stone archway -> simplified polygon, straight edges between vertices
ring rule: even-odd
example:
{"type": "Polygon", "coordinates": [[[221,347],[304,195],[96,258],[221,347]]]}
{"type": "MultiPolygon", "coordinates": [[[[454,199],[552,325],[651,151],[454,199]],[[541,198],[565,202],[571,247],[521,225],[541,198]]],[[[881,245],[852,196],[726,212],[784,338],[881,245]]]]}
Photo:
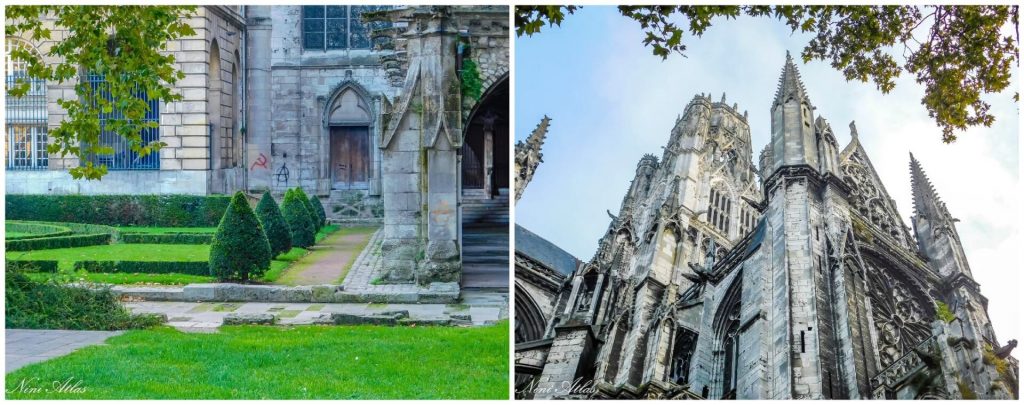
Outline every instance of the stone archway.
{"type": "Polygon", "coordinates": [[[509,99],[507,75],[487,90],[469,115],[464,127],[463,142],[460,152],[460,185],[461,235],[463,250],[463,271],[462,284],[464,288],[483,288],[508,289],[509,191],[509,99]]]}
{"type": "Polygon", "coordinates": [[[490,87],[473,110],[466,123],[462,152],[462,179],[461,183],[464,194],[471,193],[481,194],[489,198],[508,192],[509,184],[508,175],[509,129],[509,98],[508,77],[506,76],[490,87]]]}

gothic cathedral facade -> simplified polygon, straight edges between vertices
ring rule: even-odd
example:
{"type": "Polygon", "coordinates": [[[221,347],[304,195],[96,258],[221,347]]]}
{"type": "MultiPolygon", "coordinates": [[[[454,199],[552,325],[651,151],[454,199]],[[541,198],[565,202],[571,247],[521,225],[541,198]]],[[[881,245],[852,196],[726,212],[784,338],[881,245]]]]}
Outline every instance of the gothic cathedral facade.
{"type": "MultiPolygon", "coordinates": [[[[973,278],[952,217],[916,159],[910,156],[914,206],[911,228],[904,224],[850,123],[852,142],[840,149],[830,124],[816,112],[791,58],[787,58],[771,110],[771,140],[754,162],[748,118],[735,107],[703,95],[694,97],[674,126],[662,156],[645,155],[637,165],[635,177],[592,258],[561,279],[547,295],[518,294],[521,285],[537,284],[534,272],[521,271],[519,247],[516,256],[516,393],[520,398],[837,399],[1017,398],[1017,360],[1008,354],[1017,343],[999,344],[987,314],[987,302],[973,278]]],[[[528,180],[537,164],[526,164],[527,172],[516,176],[528,180]]],[[[521,150],[523,157],[540,153],[521,150]]]]}

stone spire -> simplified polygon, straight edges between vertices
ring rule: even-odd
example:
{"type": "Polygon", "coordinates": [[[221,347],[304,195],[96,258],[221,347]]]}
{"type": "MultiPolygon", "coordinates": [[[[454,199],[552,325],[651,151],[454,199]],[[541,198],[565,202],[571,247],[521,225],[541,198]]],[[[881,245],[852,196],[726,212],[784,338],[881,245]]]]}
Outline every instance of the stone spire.
{"type": "Polygon", "coordinates": [[[783,167],[808,166],[816,170],[820,167],[819,162],[829,156],[819,156],[818,140],[813,125],[815,121],[814,108],[811,104],[792,58],[787,51],[786,61],[781,73],[775,99],[771,107],[771,140],[773,161],[770,174],[783,167]]]}
{"type": "Polygon", "coordinates": [[[789,52],[787,50],[786,58],[786,62],[783,68],[779,81],[774,103],[773,106],[781,104],[791,97],[797,100],[806,101],[810,106],[810,101],[807,96],[805,88],[802,82],[798,71],[789,52]]]}
{"type": "Polygon", "coordinates": [[[532,133],[527,137],[527,142],[531,147],[535,147],[539,151],[545,139],[549,124],[551,120],[546,114],[541,120],[541,121],[532,133]]]}
{"type": "Polygon", "coordinates": [[[922,169],[920,164],[911,152],[910,157],[910,165],[912,190],[914,205],[914,214],[911,218],[920,251],[928,260],[930,264],[941,276],[946,277],[961,274],[972,279],[972,274],[955,226],[956,219],[952,217],[922,169]]]}
{"type": "Polygon", "coordinates": [[[517,142],[515,146],[515,201],[518,201],[528,184],[532,179],[534,173],[539,164],[543,162],[541,151],[551,119],[545,115],[532,133],[527,138],[525,142],[521,141],[517,142]]]}
{"type": "Polygon", "coordinates": [[[924,217],[934,221],[936,219],[946,219],[949,214],[930,181],[924,172],[919,162],[911,151],[910,156],[910,162],[911,182],[915,216],[924,217]]]}

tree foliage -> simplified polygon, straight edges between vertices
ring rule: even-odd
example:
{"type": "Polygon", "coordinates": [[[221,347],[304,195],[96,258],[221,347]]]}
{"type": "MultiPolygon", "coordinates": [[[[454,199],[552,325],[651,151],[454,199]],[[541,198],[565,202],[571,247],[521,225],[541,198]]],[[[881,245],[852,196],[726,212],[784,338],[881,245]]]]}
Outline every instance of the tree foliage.
{"type": "MultiPolygon", "coordinates": [[[[100,145],[100,113],[121,112],[106,121],[105,129],[125,138],[132,150],[143,156],[157,152],[164,144],[158,141],[143,144],[141,130],[158,127],[157,122],[145,122],[144,118],[149,109],[147,98],[163,103],[181,100],[181,95],[173,92],[173,85],[185,75],[174,67],[175,57],[166,51],[168,42],[196,33],[185,21],[196,10],[195,6],[106,5],[102,6],[64,5],[24,6],[5,6],[7,19],[5,34],[9,37],[20,37],[36,43],[57,40],[44,55],[28,49],[11,49],[11,58],[26,62],[29,77],[53,83],[74,82],[86,73],[104,76],[110,96],[105,97],[87,81],[79,80],[75,85],[76,99],[58,99],[57,104],[68,113],[57,128],[49,131],[48,136],[51,141],[47,148],[48,153],[78,157],[113,153],[112,147],[100,145]],[[59,61],[51,64],[44,63],[44,58],[59,61]],[[60,35],[53,39],[53,30],[61,31],[60,35]]],[[[99,179],[108,172],[106,166],[82,159],[83,165],[68,170],[75,179],[99,179]]],[[[24,97],[31,85],[23,78],[8,89],[12,97],[24,97]]]]}
{"type": "Polygon", "coordinates": [[[269,267],[271,259],[271,248],[264,230],[260,222],[251,208],[244,194],[240,191],[235,193],[230,204],[224,214],[211,243],[209,264],[211,274],[221,280],[236,280],[245,281],[261,277],[269,267]]]}
{"type": "Polygon", "coordinates": [[[262,225],[266,234],[271,247],[271,256],[276,257],[280,254],[290,251],[292,246],[291,241],[291,234],[288,225],[277,204],[268,191],[266,191],[257,205],[255,212],[257,217],[262,225]]]}
{"type": "Polygon", "coordinates": [[[281,207],[283,215],[288,225],[291,235],[293,247],[307,247],[312,246],[315,242],[316,227],[312,220],[311,214],[307,210],[306,206],[299,195],[297,190],[287,190],[281,207]]]}
{"type": "MultiPolygon", "coordinates": [[[[983,94],[998,93],[1008,87],[1012,70],[1019,64],[1019,21],[1018,6],[999,5],[987,6],[720,6],[619,6],[622,15],[638,22],[644,31],[643,45],[651,47],[653,54],[664,59],[673,53],[685,56],[684,34],[700,37],[711,27],[716,18],[734,19],[742,15],[772,18],[782,21],[794,32],[815,34],[801,53],[804,63],[814,60],[826,61],[848,80],[871,81],[884,94],[894,89],[896,79],[904,72],[911,74],[926,89],[922,102],[930,116],[942,130],[942,140],[948,143],[956,140],[956,132],[978,125],[991,126],[995,118],[989,112],[990,104],[981,99],[983,94]],[[1012,25],[1014,35],[1004,33],[1012,25]]],[[[556,26],[576,10],[576,6],[517,6],[515,18],[517,36],[537,34],[544,25],[556,26]]]]}

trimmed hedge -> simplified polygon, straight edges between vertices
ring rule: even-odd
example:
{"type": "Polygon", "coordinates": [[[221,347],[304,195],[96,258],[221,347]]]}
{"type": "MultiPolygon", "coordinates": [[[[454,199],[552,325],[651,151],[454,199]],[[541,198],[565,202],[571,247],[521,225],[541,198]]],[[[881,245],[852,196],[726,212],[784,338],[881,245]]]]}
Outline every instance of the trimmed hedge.
{"type": "Polygon", "coordinates": [[[312,217],[303,204],[302,199],[295,190],[287,190],[281,208],[282,213],[290,229],[293,247],[301,247],[305,248],[315,244],[316,227],[313,222],[312,217]]]}
{"type": "Polygon", "coordinates": [[[27,272],[31,272],[54,273],[58,272],[58,266],[59,262],[56,260],[6,260],[5,267],[7,271],[27,272]]]}
{"type": "Polygon", "coordinates": [[[22,220],[87,223],[120,226],[211,227],[216,226],[230,202],[231,196],[149,195],[25,195],[7,194],[6,199],[6,218],[12,220],[22,220]]]}
{"type": "Polygon", "coordinates": [[[5,236],[5,240],[21,240],[38,238],[63,236],[72,234],[72,230],[65,226],[61,226],[53,224],[14,221],[5,221],[5,230],[7,233],[14,232],[28,233],[32,235],[16,237],[5,236]]]}
{"type": "Polygon", "coordinates": [[[271,247],[271,254],[272,258],[286,252],[290,251],[292,246],[291,235],[287,222],[282,214],[278,205],[271,196],[268,190],[263,195],[255,210],[255,213],[263,228],[271,247]]]}
{"type": "Polygon", "coordinates": [[[122,233],[120,239],[120,243],[133,244],[192,244],[197,245],[210,244],[214,235],[210,233],[165,233],[161,234],[143,233],[122,233]]]}
{"type": "Polygon", "coordinates": [[[85,234],[81,235],[76,235],[53,237],[19,240],[5,241],[6,251],[24,251],[50,249],[67,248],[109,244],[112,238],[112,234],[85,234]]]}
{"type": "Polygon", "coordinates": [[[206,262],[184,261],[177,262],[173,261],[79,261],[74,264],[74,270],[84,270],[91,273],[129,273],[162,274],[174,273],[207,276],[209,275],[209,264],[206,262]]]}
{"type": "Polygon", "coordinates": [[[312,204],[309,197],[305,194],[303,189],[300,187],[296,187],[295,192],[298,198],[303,204],[310,217],[310,219],[314,227],[314,235],[323,225],[321,222],[320,218],[312,204]]]}
{"type": "Polygon", "coordinates": [[[245,281],[259,278],[269,269],[271,261],[271,247],[262,226],[251,208],[245,195],[241,192],[237,192],[234,196],[219,225],[210,247],[209,274],[222,281],[229,280],[238,280],[245,281]]]}
{"type": "Polygon", "coordinates": [[[313,196],[311,199],[311,204],[314,208],[315,212],[319,218],[321,228],[326,226],[326,213],[323,205],[318,196],[313,196]]]}

